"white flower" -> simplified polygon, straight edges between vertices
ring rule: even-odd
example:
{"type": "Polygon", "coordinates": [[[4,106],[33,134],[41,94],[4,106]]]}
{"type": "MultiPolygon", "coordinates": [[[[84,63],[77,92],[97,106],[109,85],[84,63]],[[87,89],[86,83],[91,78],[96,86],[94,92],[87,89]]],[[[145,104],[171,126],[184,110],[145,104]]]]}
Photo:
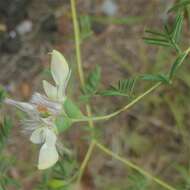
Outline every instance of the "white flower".
{"type": "Polygon", "coordinates": [[[44,80],[43,83],[43,87],[46,94],[50,99],[58,101],[64,101],[66,97],[65,95],[65,91],[70,75],[71,72],[70,71],[67,63],[65,59],[62,55],[62,54],[55,50],[54,49],[52,53],[51,66],[51,73],[56,85],[57,86],[54,86],[48,82],[44,80]]]}
{"type": "Polygon", "coordinates": [[[31,133],[30,139],[32,143],[38,144],[42,144],[39,154],[38,169],[46,169],[54,165],[58,160],[58,153],[56,148],[57,134],[57,130],[55,124],[55,120],[57,116],[61,113],[62,109],[62,104],[66,98],[65,91],[70,75],[70,71],[67,63],[63,56],[57,51],[53,49],[51,63],[51,73],[55,82],[55,86],[46,81],[43,81],[43,86],[47,97],[37,93],[34,94],[31,99],[28,103],[17,101],[10,99],[9,98],[5,99],[5,103],[16,106],[19,109],[23,111],[27,114],[28,118],[22,121],[26,129],[28,129],[31,133]]]}
{"type": "Polygon", "coordinates": [[[58,159],[58,154],[56,148],[56,142],[57,138],[55,132],[48,128],[40,127],[42,128],[39,128],[33,132],[30,138],[31,141],[36,144],[43,144],[40,150],[39,157],[38,165],[38,169],[44,169],[48,168],[56,163],[58,159]]]}

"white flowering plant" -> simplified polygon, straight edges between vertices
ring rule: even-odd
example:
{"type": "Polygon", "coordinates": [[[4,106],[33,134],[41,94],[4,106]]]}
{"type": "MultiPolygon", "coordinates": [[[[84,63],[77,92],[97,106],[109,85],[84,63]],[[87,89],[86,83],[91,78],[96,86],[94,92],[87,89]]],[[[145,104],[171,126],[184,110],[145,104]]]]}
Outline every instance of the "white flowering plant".
{"type": "MultiPolygon", "coordinates": [[[[180,45],[180,38],[183,26],[184,14],[184,9],[189,3],[189,1],[181,1],[181,3],[175,4],[169,11],[177,11],[173,26],[171,27],[166,24],[163,31],[157,31],[147,30],[144,39],[146,43],[153,45],[170,48],[175,53],[176,57],[169,70],[167,73],[149,74],[142,75],[128,79],[120,80],[116,86],[112,86],[104,90],[99,90],[98,88],[101,76],[100,67],[97,66],[89,75],[86,81],[85,78],[81,62],[80,43],[81,43],[79,26],[77,18],[75,0],[71,0],[72,15],[75,35],[76,53],[78,71],[82,92],[81,100],[85,103],[86,114],[82,113],[76,104],[72,102],[66,94],[66,90],[71,74],[71,70],[69,65],[63,55],[58,50],[53,50],[50,54],[51,58],[50,69],[54,84],[52,84],[45,80],[42,83],[44,91],[44,94],[36,93],[33,94],[31,100],[28,102],[23,102],[4,97],[4,94],[0,94],[0,97],[5,104],[13,105],[22,111],[26,113],[26,118],[22,121],[23,127],[30,135],[30,140],[32,143],[41,145],[38,158],[38,169],[43,170],[47,169],[55,165],[59,159],[58,135],[73,125],[74,123],[87,122],[90,130],[90,140],[89,148],[79,170],[68,180],[66,184],[67,186],[72,184],[72,188],[78,188],[86,167],[94,148],[96,147],[103,151],[106,154],[116,159],[135,170],[149,179],[155,182],[165,189],[172,190],[177,190],[176,188],[152,175],[127,159],[123,158],[117,154],[110,150],[100,143],[95,133],[95,122],[108,120],[127,110],[158,88],[163,85],[172,85],[173,80],[178,70],[188,56],[190,48],[182,49],[180,45]],[[90,102],[94,95],[98,95],[103,97],[108,96],[118,96],[128,98],[129,103],[112,113],[106,115],[94,116],[91,111],[90,102]],[[151,87],[138,95],[135,94],[135,89],[136,83],[140,80],[150,81],[154,83],[151,87]]],[[[62,180],[54,180],[51,184],[56,184],[62,188],[66,185],[62,180]]]]}
{"type": "Polygon", "coordinates": [[[57,50],[53,50],[51,54],[52,58],[51,59],[51,73],[53,78],[55,82],[55,86],[44,80],[43,82],[43,86],[46,96],[38,93],[34,94],[31,99],[28,103],[17,101],[7,98],[5,99],[5,103],[16,106],[18,108],[23,111],[27,114],[28,118],[21,122],[25,125],[24,127],[31,132],[30,141],[36,144],[42,144],[39,155],[38,168],[41,169],[46,169],[50,167],[56,163],[58,159],[58,153],[56,148],[57,136],[58,130],[55,123],[56,117],[62,113],[62,106],[66,99],[65,91],[70,75],[70,71],[67,63],[63,56],[57,50]]]}

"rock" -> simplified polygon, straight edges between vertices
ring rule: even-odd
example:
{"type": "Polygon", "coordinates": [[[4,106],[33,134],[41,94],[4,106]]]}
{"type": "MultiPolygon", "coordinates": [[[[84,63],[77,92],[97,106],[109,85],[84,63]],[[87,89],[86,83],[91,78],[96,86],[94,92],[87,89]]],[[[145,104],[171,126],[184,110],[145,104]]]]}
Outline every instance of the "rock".
{"type": "Polygon", "coordinates": [[[11,0],[7,0],[5,1],[0,1],[0,16],[4,16],[4,17],[8,15],[8,10],[11,3],[11,0]]]}
{"type": "Polygon", "coordinates": [[[99,22],[93,21],[92,24],[92,28],[93,32],[97,35],[99,35],[105,31],[107,27],[107,26],[99,22]]]}
{"type": "Polygon", "coordinates": [[[118,7],[116,3],[112,0],[105,0],[102,5],[101,8],[102,12],[106,14],[108,16],[113,16],[117,13],[118,9],[118,7]]]}
{"type": "Polygon", "coordinates": [[[12,31],[11,32],[2,34],[0,41],[0,51],[8,53],[17,53],[21,47],[21,40],[19,34],[15,31],[14,30],[12,31]]]}
{"type": "Polygon", "coordinates": [[[27,6],[30,1],[31,0],[12,0],[8,10],[7,11],[8,15],[6,16],[8,16],[7,21],[7,26],[11,29],[15,27],[19,22],[25,18],[26,18],[27,14],[27,6]]]}
{"type": "Polygon", "coordinates": [[[41,28],[43,32],[56,32],[57,30],[57,25],[55,16],[52,14],[50,15],[49,15],[43,19],[43,20],[41,24],[41,28]]]}
{"type": "Polygon", "coordinates": [[[31,0],[1,0],[0,3],[0,15],[5,18],[4,19],[7,25],[7,27],[9,30],[13,30],[19,22],[26,18],[27,14],[27,7],[31,0]]]}
{"type": "Polygon", "coordinates": [[[32,31],[32,27],[33,25],[31,21],[29,20],[26,20],[22,21],[18,26],[17,24],[16,31],[21,35],[23,35],[32,31]]]}

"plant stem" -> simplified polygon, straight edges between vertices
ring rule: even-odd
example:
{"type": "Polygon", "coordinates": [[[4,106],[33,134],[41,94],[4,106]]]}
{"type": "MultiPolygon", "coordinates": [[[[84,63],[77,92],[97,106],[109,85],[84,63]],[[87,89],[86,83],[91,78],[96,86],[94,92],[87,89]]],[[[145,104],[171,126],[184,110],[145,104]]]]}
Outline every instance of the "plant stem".
{"type": "MultiPolygon", "coordinates": [[[[82,66],[81,52],[80,47],[80,33],[78,21],[77,17],[76,4],[75,0],[71,0],[71,9],[73,22],[74,30],[75,41],[76,53],[77,62],[78,70],[81,86],[83,89],[85,86],[85,81],[84,74],[82,66]]],[[[94,147],[94,142],[95,141],[91,140],[90,144],[84,159],[79,170],[79,176],[78,174],[77,182],[79,183],[82,177],[88,162],[92,153],[94,147]]],[[[90,104],[86,104],[86,108],[87,116],[90,117],[92,116],[90,104]]],[[[93,120],[89,119],[88,122],[90,127],[92,128],[94,127],[93,120]]],[[[92,134],[91,134],[92,136],[94,135],[92,134]]]]}
{"type": "Polygon", "coordinates": [[[181,50],[177,43],[173,40],[172,39],[172,43],[174,47],[178,54],[182,53],[181,52],[181,50]]]}
{"type": "Polygon", "coordinates": [[[89,146],[88,150],[82,163],[79,170],[77,181],[77,183],[79,183],[83,175],[85,169],[87,165],[91,155],[94,149],[95,145],[95,141],[93,140],[92,140],[89,146]]]}
{"type": "Polygon", "coordinates": [[[159,82],[157,83],[143,93],[137,97],[132,101],[130,103],[126,105],[122,108],[110,114],[102,116],[93,117],[89,118],[74,119],[71,121],[76,122],[82,122],[92,120],[94,121],[107,120],[119,114],[124,111],[125,111],[131,107],[147,95],[149,94],[161,85],[161,82],[159,82]]]}
{"type": "MultiPolygon", "coordinates": [[[[159,179],[153,176],[139,167],[128,160],[119,156],[102,145],[94,140],[93,137],[93,133],[90,135],[92,136],[90,144],[84,159],[79,170],[77,181],[79,183],[82,177],[89,160],[95,146],[95,145],[105,153],[113,157],[121,162],[137,171],[148,178],[156,182],[156,183],[169,190],[176,190],[176,189],[159,179]]],[[[128,109],[143,98],[144,97],[153,91],[161,85],[161,82],[156,83],[156,84],[140,95],[128,104],[122,108],[110,114],[103,116],[96,117],[92,117],[91,108],[89,104],[86,105],[86,109],[88,118],[76,119],[72,122],[88,121],[90,127],[94,129],[94,125],[93,121],[104,120],[109,119],[128,109]]],[[[77,18],[76,5],[75,0],[70,0],[71,2],[71,7],[72,15],[74,30],[75,39],[76,53],[77,64],[80,81],[82,88],[84,88],[85,84],[84,72],[83,72],[81,56],[80,45],[80,33],[79,26],[77,18]]],[[[182,52],[176,44],[175,43],[174,45],[178,53],[182,52]]],[[[189,52],[189,48],[187,51],[189,52]]]]}
{"type": "MultiPolygon", "coordinates": [[[[86,117],[77,119],[73,119],[72,122],[82,122],[91,120],[91,121],[93,120],[94,121],[107,120],[119,114],[124,111],[125,111],[131,107],[147,95],[149,94],[156,89],[163,83],[159,82],[157,83],[143,93],[141,94],[128,104],[126,105],[122,108],[110,114],[102,116],[92,117],[86,117]]],[[[179,68],[186,57],[189,53],[190,51],[190,47],[188,48],[184,51],[185,55],[183,60],[178,66],[179,68]]]]}
{"type": "Polygon", "coordinates": [[[101,144],[97,142],[96,141],[95,145],[105,153],[110,156],[111,156],[117,160],[123,163],[127,166],[137,171],[148,178],[154,181],[158,184],[166,189],[171,190],[176,190],[176,189],[165,182],[161,180],[156,177],[153,176],[135,164],[134,164],[130,161],[129,160],[122,157],[116,154],[101,144]]]}
{"type": "Polygon", "coordinates": [[[77,18],[76,5],[75,0],[71,0],[71,6],[72,16],[73,22],[74,32],[75,40],[76,56],[78,69],[79,77],[82,88],[85,86],[84,74],[82,66],[81,52],[80,47],[80,33],[79,26],[77,18]]]}

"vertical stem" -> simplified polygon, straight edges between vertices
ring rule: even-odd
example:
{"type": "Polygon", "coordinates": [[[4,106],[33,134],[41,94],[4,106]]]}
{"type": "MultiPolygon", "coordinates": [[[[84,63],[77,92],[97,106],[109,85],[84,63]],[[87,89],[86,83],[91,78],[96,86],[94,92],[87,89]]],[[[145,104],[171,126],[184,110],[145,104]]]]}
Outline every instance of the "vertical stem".
{"type": "Polygon", "coordinates": [[[75,41],[76,55],[78,69],[79,77],[82,88],[85,86],[84,74],[82,66],[81,52],[80,47],[80,33],[78,21],[77,19],[76,6],[75,0],[71,0],[71,7],[72,15],[74,30],[75,41]]]}
{"type": "MultiPolygon", "coordinates": [[[[71,0],[71,7],[72,15],[74,30],[75,40],[76,54],[78,70],[80,81],[82,88],[86,87],[85,86],[85,81],[84,74],[82,66],[81,52],[80,47],[80,33],[79,26],[77,18],[76,4],[75,0],[71,0]]],[[[95,146],[94,146],[95,144],[93,140],[91,140],[90,144],[84,159],[79,170],[79,174],[78,177],[77,182],[81,182],[80,181],[83,175],[85,169],[87,165],[93,150],[95,146]]],[[[90,117],[92,116],[91,109],[90,105],[88,103],[86,106],[86,111],[88,116],[90,117]]],[[[88,122],[90,127],[93,128],[94,126],[93,120],[89,120],[88,122]]]]}
{"type": "Polygon", "coordinates": [[[77,181],[77,183],[79,183],[82,177],[84,172],[89,160],[92,153],[94,149],[95,145],[95,141],[92,140],[89,146],[88,150],[82,163],[79,170],[77,181]]]}

